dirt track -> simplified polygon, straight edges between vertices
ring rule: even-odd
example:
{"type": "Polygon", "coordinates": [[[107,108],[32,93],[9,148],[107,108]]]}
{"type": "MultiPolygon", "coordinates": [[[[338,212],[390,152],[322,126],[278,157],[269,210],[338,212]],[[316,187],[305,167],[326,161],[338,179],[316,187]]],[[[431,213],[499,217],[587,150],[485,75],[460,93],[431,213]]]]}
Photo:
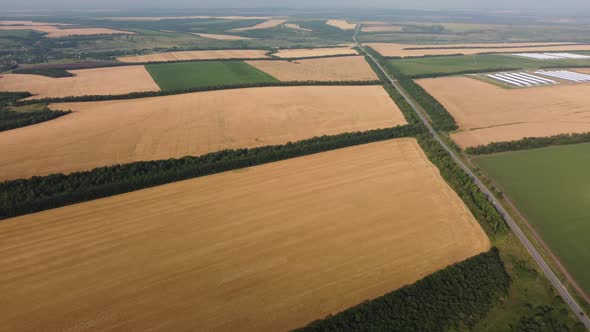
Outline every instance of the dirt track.
{"type": "Polygon", "coordinates": [[[413,139],[403,139],[359,146],[163,186],[4,221],[0,225],[0,287],[3,328],[11,331],[70,330],[235,331],[281,331],[295,328],[411,283],[441,268],[489,249],[489,241],[466,207],[440,176],[413,139]]]}
{"type": "Polygon", "coordinates": [[[282,144],[316,136],[390,127],[407,123],[402,114],[381,86],[318,86],[257,88],[204,92],[161,97],[115,101],[57,104],[50,105],[53,109],[74,110],[72,114],[47,122],[0,133],[0,180],[23,178],[35,175],[86,170],[101,166],[138,161],[174,158],[190,155],[198,155],[229,148],[240,148],[282,144]]]}

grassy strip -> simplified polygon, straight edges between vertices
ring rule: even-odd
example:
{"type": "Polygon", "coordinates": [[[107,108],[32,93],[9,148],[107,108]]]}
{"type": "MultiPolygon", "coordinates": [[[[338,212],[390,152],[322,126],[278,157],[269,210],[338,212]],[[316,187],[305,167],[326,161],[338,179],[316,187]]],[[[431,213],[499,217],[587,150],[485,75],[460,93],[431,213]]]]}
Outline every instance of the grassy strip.
{"type": "Polygon", "coordinates": [[[430,275],[412,285],[400,289],[373,300],[364,303],[323,320],[314,322],[298,331],[445,331],[451,329],[470,328],[507,294],[511,282],[496,248],[471,258],[430,275]]]}
{"type": "Polygon", "coordinates": [[[516,151],[540,148],[557,145],[567,145],[590,142],[590,132],[584,133],[562,134],[546,137],[527,137],[520,140],[516,140],[505,142],[494,142],[489,144],[466,148],[465,152],[472,155],[480,155],[511,151],[516,151]]]}
{"type": "Polygon", "coordinates": [[[200,92],[224,90],[249,88],[264,87],[275,87],[314,86],[355,86],[380,85],[380,81],[304,81],[278,82],[262,82],[248,83],[208,86],[177,90],[169,90],[146,92],[139,92],[120,95],[96,95],[78,96],[55,98],[47,98],[15,102],[15,106],[20,106],[41,103],[72,102],[99,101],[136,99],[143,98],[183,94],[196,92],[200,92]]]}
{"type": "Polygon", "coordinates": [[[393,66],[390,62],[383,58],[380,54],[369,47],[367,49],[380,63],[388,71],[392,74],[404,90],[410,94],[426,111],[432,122],[433,127],[437,130],[444,131],[452,131],[459,128],[451,115],[440,103],[409,77],[405,76],[402,72],[393,66]]]}
{"type": "Polygon", "coordinates": [[[0,219],[36,212],[155,186],[236,169],[254,166],[277,161],[356,145],[402,137],[409,137],[418,134],[422,129],[411,125],[390,128],[327,136],[317,137],[293,143],[249,149],[226,150],[197,157],[141,162],[98,168],[89,171],[72,173],[68,175],[58,174],[0,183],[0,219]]]}

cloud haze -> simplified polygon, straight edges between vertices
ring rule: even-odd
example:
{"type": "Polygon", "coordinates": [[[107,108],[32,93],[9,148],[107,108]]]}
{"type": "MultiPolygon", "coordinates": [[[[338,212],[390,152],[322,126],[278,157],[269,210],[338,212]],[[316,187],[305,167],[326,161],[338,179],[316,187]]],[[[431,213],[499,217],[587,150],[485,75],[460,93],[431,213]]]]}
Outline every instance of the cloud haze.
{"type": "Polygon", "coordinates": [[[0,0],[0,8],[11,9],[94,9],[104,8],[119,9],[182,8],[238,8],[273,7],[303,8],[312,7],[354,8],[425,9],[505,9],[528,10],[544,10],[549,9],[590,10],[590,1],[584,0],[493,0],[416,0],[412,1],[404,0],[283,0],[169,0],[165,1],[157,0],[30,0],[0,0]]]}

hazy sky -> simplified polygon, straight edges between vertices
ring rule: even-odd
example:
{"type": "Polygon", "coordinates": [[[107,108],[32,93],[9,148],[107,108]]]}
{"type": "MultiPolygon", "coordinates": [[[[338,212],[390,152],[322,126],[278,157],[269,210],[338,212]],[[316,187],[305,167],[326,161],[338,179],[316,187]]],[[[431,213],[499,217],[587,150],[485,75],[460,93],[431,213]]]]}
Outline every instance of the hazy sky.
{"type": "Polygon", "coordinates": [[[410,8],[431,9],[526,9],[530,10],[539,9],[566,9],[573,10],[582,9],[586,10],[590,9],[590,0],[584,0],[164,0],[36,0],[0,0],[0,8],[11,9],[49,9],[104,8],[156,8],[160,7],[171,8],[229,8],[264,7],[286,7],[297,8],[314,7],[395,8],[412,9],[410,8]]]}

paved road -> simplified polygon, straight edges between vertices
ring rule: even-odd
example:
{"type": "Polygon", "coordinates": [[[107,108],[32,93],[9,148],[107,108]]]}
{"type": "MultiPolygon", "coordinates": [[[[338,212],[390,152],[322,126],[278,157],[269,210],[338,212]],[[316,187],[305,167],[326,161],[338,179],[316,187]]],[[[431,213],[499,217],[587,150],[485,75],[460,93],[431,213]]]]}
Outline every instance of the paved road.
{"type": "Polygon", "coordinates": [[[556,290],[578,318],[585,325],[586,329],[590,331],[590,320],[583,310],[565,287],[560,281],[541,255],[501,204],[495,200],[493,195],[489,189],[478,179],[472,171],[457,155],[440,137],[427,118],[425,110],[419,105],[415,101],[384,69],[372,54],[366,52],[363,46],[358,42],[357,35],[362,26],[358,25],[353,37],[355,43],[365,54],[369,56],[391,83],[400,93],[410,105],[418,115],[434,139],[438,141],[442,146],[451,156],[456,163],[472,178],[475,183],[495,207],[521,242],[526,248],[556,290]]]}

